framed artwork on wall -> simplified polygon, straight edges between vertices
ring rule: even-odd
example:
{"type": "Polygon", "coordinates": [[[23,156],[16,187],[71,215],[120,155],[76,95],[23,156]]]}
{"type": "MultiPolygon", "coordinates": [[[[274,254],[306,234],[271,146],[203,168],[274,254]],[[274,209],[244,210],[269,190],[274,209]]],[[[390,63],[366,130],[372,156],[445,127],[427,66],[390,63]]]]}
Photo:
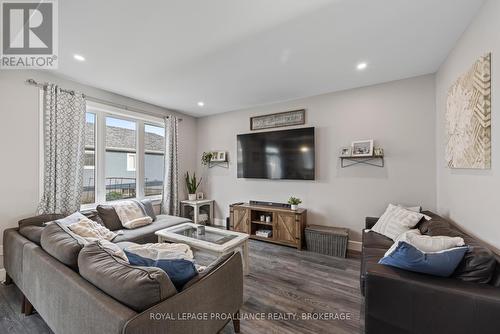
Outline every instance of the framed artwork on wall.
{"type": "Polygon", "coordinates": [[[445,158],[449,168],[478,169],[491,169],[491,52],[481,57],[464,73],[457,79],[449,89],[446,104],[446,132],[447,138],[445,158]]]}

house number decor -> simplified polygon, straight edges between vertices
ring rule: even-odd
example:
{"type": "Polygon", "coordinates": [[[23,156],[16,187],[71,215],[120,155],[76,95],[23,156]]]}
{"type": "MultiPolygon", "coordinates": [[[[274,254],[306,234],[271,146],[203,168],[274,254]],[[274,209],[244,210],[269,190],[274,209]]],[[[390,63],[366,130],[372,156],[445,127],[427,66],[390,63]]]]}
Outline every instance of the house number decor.
{"type": "Polygon", "coordinates": [[[250,120],[250,130],[259,130],[280,127],[299,125],[305,124],[305,109],[300,109],[302,110],[297,110],[277,113],[273,114],[251,117],[250,120]]]}

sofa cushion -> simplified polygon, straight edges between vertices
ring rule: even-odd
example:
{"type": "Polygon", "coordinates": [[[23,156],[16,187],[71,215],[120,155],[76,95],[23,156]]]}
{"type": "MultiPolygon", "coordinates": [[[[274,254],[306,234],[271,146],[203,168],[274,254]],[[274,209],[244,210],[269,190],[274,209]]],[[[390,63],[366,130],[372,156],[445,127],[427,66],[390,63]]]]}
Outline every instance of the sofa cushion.
{"type": "Polygon", "coordinates": [[[38,245],[41,245],[41,236],[45,226],[31,225],[24,225],[26,226],[21,226],[19,229],[19,233],[26,238],[35,243],[38,245]]]}
{"type": "Polygon", "coordinates": [[[43,230],[41,236],[41,247],[49,254],[64,264],[75,270],[78,270],[78,255],[85,244],[84,240],[73,233],[65,226],[58,222],[54,222],[47,225],[43,230]]]}
{"type": "Polygon", "coordinates": [[[140,201],[143,206],[146,213],[151,218],[153,222],[156,221],[157,217],[154,211],[153,204],[151,200],[149,199],[144,199],[140,201]]]}
{"type": "Polygon", "coordinates": [[[375,232],[368,230],[364,229],[362,235],[362,243],[363,247],[371,248],[384,249],[388,249],[393,245],[394,241],[391,239],[385,236],[375,232]]]}
{"type": "Polygon", "coordinates": [[[149,225],[144,226],[134,229],[130,230],[126,229],[121,230],[118,234],[113,240],[115,242],[129,241],[139,243],[157,242],[158,238],[155,234],[156,231],[183,223],[189,222],[191,221],[186,218],[167,215],[158,215],[156,221],[149,225]]]}
{"type": "Polygon", "coordinates": [[[81,276],[109,295],[137,312],[141,312],[150,307],[172,296],[177,293],[176,289],[164,271],[158,268],[152,267],[143,267],[133,266],[121,259],[112,255],[110,252],[101,245],[100,241],[96,241],[85,246],[79,254],[78,261],[81,276]]]}
{"type": "Polygon", "coordinates": [[[431,214],[431,220],[421,225],[420,229],[425,231],[425,234],[432,236],[439,236],[460,237],[464,239],[465,244],[469,246],[468,251],[452,276],[464,281],[480,283],[489,283],[493,276],[495,270],[496,264],[495,254],[486,246],[481,242],[458,229],[455,225],[443,218],[435,214],[431,214]]]}
{"type": "Polygon", "coordinates": [[[117,214],[113,206],[109,205],[98,205],[96,208],[103,223],[105,227],[107,227],[109,230],[114,231],[122,229],[123,227],[117,214]]]}
{"type": "Polygon", "coordinates": [[[496,263],[495,255],[490,249],[484,246],[478,241],[468,236],[464,235],[463,236],[465,244],[469,246],[469,250],[468,251],[454,273],[453,276],[463,281],[481,283],[489,283],[494,275],[497,262],[496,263]]]}

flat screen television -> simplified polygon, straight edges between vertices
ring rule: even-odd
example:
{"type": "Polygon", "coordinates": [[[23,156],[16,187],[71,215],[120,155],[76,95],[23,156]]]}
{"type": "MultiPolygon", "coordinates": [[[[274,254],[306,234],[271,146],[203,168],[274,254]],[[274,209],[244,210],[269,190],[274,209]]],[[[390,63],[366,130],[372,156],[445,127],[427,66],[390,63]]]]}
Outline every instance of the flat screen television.
{"type": "Polygon", "coordinates": [[[244,134],[237,135],[237,178],[283,179],[300,180],[315,180],[315,142],[314,127],[296,129],[244,134]]]}

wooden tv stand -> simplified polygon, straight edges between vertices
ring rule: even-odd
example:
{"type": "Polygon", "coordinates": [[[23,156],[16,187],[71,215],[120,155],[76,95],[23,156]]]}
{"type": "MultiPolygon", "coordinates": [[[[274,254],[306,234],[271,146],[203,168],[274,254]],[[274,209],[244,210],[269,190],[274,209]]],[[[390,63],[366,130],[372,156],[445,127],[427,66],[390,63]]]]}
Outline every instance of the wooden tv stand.
{"type": "Polygon", "coordinates": [[[251,205],[245,204],[230,205],[230,230],[249,234],[250,238],[263,241],[295,247],[300,250],[302,248],[304,237],[304,231],[306,224],[307,210],[300,208],[297,210],[268,206],[251,205]],[[268,229],[272,230],[272,236],[268,237],[260,237],[255,234],[258,229],[268,229]],[[271,223],[260,221],[260,215],[271,216],[271,223]]]}

